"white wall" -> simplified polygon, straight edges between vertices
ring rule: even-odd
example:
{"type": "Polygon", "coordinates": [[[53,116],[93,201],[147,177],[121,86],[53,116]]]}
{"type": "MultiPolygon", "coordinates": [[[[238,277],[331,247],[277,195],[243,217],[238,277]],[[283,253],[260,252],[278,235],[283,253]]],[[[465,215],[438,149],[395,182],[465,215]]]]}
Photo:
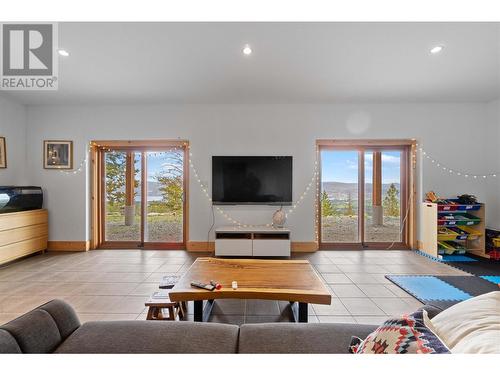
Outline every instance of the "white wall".
{"type": "MultiPolygon", "coordinates": [[[[485,144],[490,150],[492,166],[491,171],[500,172],[500,100],[496,100],[486,104],[487,118],[487,125],[489,129],[489,136],[485,144]]],[[[487,223],[489,227],[500,230],[500,173],[498,178],[487,184],[487,191],[488,201],[491,203],[487,211],[487,223]]]]}
{"type": "MultiPolygon", "coordinates": [[[[210,156],[215,155],[294,155],[294,197],[297,198],[310,179],[315,156],[314,149],[315,140],[323,138],[416,138],[430,154],[452,168],[479,173],[490,171],[494,165],[490,149],[483,147],[489,137],[485,104],[461,104],[275,105],[101,106],[29,107],[28,115],[27,147],[29,151],[27,167],[31,183],[44,186],[46,203],[50,213],[50,239],[74,241],[88,239],[88,173],[65,175],[57,171],[43,169],[41,148],[43,139],[68,139],[74,141],[76,166],[84,157],[88,141],[98,139],[188,139],[191,143],[193,159],[203,182],[210,184],[210,156]]],[[[473,181],[449,175],[424,160],[421,165],[422,171],[421,185],[424,192],[431,189],[443,196],[452,196],[466,192],[477,194],[481,200],[491,199],[490,189],[484,181],[473,181]]],[[[190,239],[194,241],[206,241],[211,216],[209,204],[203,196],[195,181],[191,178],[190,195],[190,239]]],[[[314,237],[314,201],[311,193],[289,219],[294,241],[312,241],[314,237]]],[[[267,223],[275,207],[227,207],[228,211],[237,219],[249,223],[267,223]]],[[[217,215],[217,225],[225,224],[223,218],[217,215]]]]}
{"type": "Polygon", "coordinates": [[[6,137],[7,159],[7,169],[0,169],[0,185],[22,185],[27,184],[27,176],[25,172],[26,160],[26,130],[27,110],[23,105],[13,102],[0,95],[0,136],[6,137]]]}
{"type": "MultiPolygon", "coordinates": [[[[203,181],[210,183],[210,156],[218,155],[294,155],[294,194],[295,200],[311,178],[315,157],[314,147],[316,139],[335,138],[416,138],[430,154],[452,168],[479,173],[490,171],[491,156],[483,144],[488,139],[487,112],[483,103],[431,104],[400,104],[333,105],[229,105],[79,106],[29,107],[27,143],[30,152],[27,164],[31,182],[44,187],[47,206],[50,213],[50,240],[88,240],[88,173],[64,175],[56,171],[43,169],[41,148],[43,139],[68,139],[74,141],[76,166],[84,157],[89,140],[106,139],[188,139],[191,143],[194,162],[203,181]]],[[[470,181],[457,176],[450,176],[425,161],[421,164],[422,172],[421,184],[423,191],[433,190],[445,197],[467,192],[477,194],[482,201],[487,199],[487,187],[484,181],[470,181]]],[[[195,181],[191,178],[190,193],[190,240],[205,241],[211,218],[210,205],[202,195],[195,181]]],[[[314,197],[310,194],[288,221],[294,241],[314,241],[314,197]]],[[[248,223],[267,223],[276,207],[228,207],[227,209],[235,218],[248,223]]],[[[217,225],[225,224],[223,218],[217,215],[217,225]]]]}

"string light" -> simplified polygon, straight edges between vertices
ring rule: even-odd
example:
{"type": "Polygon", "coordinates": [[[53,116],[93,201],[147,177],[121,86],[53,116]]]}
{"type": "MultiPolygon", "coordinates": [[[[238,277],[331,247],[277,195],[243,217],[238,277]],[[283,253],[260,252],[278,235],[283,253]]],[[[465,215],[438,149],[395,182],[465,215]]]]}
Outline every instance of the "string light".
{"type": "MultiPolygon", "coordinates": [[[[500,172],[489,173],[481,175],[473,174],[455,170],[446,166],[429,155],[419,144],[415,144],[412,154],[414,163],[416,163],[417,150],[424,157],[437,167],[450,174],[467,178],[471,177],[475,179],[482,177],[483,179],[496,178],[500,172]]],[[[319,147],[316,147],[316,158],[311,179],[298,199],[291,206],[286,213],[287,218],[294,213],[303,201],[310,191],[315,191],[318,197],[321,191],[319,172],[319,147]],[[316,189],[311,189],[315,183],[316,189]]],[[[168,155],[173,151],[183,152],[186,148],[188,153],[188,164],[194,175],[194,178],[200,187],[200,189],[210,204],[212,204],[212,199],[206,186],[204,186],[192,159],[193,155],[189,143],[185,142],[181,147],[173,146],[170,151],[148,152],[148,154],[155,157],[168,155]]],[[[109,152],[115,151],[94,142],[90,142],[86,155],[77,168],[71,171],[59,170],[59,172],[67,174],[77,174],[83,171],[88,162],[90,153],[93,147],[103,149],[109,152]]],[[[244,223],[234,218],[219,206],[214,205],[216,211],[229,222],[235,225],[243,227],[262,227],[260,226],[272,227],[272,223],[258,224],[250,224],[244,223]]],[[[315,204],[314,208],[315,216],[315,234],[316,242],[319,242],[319,217],[320,211],[319,200],[315,198],[315,204]]]]}
{"type": "Polygon", "coordinates": [[[499,174],[499,172],[495,172],[484,174],[479,174],[467,173],[463,171],[460,171],[450,168],[429,155],[429,153],[424,150],[423,147],[417,144],[418,149],[423,157],[424,157],[437,167],[438,167],[452,175],[455,175],[466,178],[473,177],[471,178],[476,179],[480,178],[487,179],[496,178],[499,174]]]}

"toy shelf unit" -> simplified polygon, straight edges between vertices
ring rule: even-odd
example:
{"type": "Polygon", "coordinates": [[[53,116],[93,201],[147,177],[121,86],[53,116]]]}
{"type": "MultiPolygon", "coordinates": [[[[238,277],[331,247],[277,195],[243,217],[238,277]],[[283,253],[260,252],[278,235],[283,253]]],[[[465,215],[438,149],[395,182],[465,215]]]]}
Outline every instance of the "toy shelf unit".
{"type": "Polygon", "coordinates": [[[444,255],[460,254],[469,253],[488,258],[485,248],[485,207],[483,203],[471,204],[460,204],[457,200],[450,199],[445,203],[434,203],[426,202],[422,203],[422,248],[420,250],[432,256],[437,257],[444,255]]]}

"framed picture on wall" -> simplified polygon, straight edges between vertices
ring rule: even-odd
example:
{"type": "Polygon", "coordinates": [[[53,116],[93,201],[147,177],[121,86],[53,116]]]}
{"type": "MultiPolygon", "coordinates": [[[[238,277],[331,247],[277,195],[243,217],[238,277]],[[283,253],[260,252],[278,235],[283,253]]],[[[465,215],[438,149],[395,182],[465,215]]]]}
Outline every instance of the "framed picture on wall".
{"type": "Polygon", "coordinates": [[[44,169],[73,169],[73,141],[49,141],[45,140],[44,143],[44,169]]]}
{"type": "Polygon", "coordinates": [[[6,142],[5,137],[0,137],[0,168],[7,168],[7,163],[6,146],[6,142]]]}

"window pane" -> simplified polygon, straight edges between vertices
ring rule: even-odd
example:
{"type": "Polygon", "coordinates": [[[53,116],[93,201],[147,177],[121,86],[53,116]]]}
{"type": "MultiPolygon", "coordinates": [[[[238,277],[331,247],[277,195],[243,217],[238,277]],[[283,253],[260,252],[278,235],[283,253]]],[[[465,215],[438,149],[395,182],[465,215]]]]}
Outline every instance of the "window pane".
{"type": "Polygon", "coordinates": [[[127,188],[127,152],[123,151],[113,151],[105,153],[104,157],[105,169],[105,241],[135,241],[140,242],[140,217],[141,213],[140,204],[140,190],[139,192],[141,169],[141,154],[132,152],[128,156],[134,160],[129,166],[133,166],[134,170],[132,171],[133,179],[133,185],[129,185],[130,193],[127,188]]]}
{"type": "Polygon", "coordinates": [[[399,151],[369,151],[365,152],[365,242],[401,242],[401,157],[402,153],[399,151]]]}
{"type": "Polygon", "coordinates": [[[331,242],[348,243],[359,242],[358,223],[358,151],[340,151],[322,150],[321,155],[321,236],[322,242],[331,242]]]}
{"type": "Polygon", "coordinates": [[[145,242],[183,242],[183,171],[184,165],[183,152],[178,150],[170,150],[172,151],[152,152],[147,152],[147,217],[145,231],[145,242]]]}

